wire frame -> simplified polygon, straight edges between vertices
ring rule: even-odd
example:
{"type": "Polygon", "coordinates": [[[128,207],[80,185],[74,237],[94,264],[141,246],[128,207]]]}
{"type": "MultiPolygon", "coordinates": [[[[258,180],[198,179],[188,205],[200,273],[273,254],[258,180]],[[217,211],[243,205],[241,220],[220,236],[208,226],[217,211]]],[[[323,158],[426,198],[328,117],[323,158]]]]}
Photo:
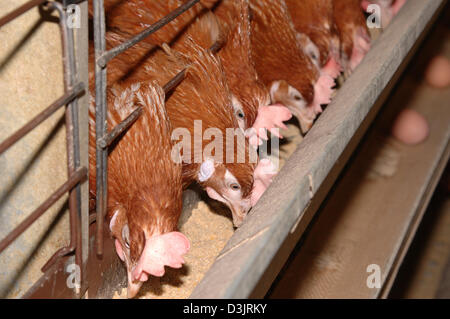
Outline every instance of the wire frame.
{"type": "Polygon", "coordinates": [[[62,185],[21,223],[0,241],[0,253],[6,248],[41,216],[61,197],[68,192],[69,196],[70,238],[69,245],[58,250],[41,269],[45,272],[61,257],[75,251],[75,263],[82,269],[82,261],[80,221],[81,216],[80,205],[81,201],[80,188],[80,183],[86,180],[88,168],[80,166],[80,143],[78,115],[78,98],[85,90],[85,84],[78,81],[74,49],[74,39],[73,30],[68,26],[66,13],[63,4],[41,0],[31,0],[0,19],[0,28],[29,10],[37,6],[44,12],[50,12],[54,10],[58,11],[63,52],[64,84],[65,93],[59,98],[0,144],[0,155],[44,121],[65,104],[65,115],[66,133],[68,180],[62,185]]]}

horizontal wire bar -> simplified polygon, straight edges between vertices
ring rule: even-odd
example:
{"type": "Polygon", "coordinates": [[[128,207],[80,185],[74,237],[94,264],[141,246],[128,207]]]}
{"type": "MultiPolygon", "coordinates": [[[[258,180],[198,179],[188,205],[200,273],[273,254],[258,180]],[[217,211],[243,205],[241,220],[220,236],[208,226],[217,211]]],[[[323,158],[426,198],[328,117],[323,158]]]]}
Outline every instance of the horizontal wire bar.
{"type": "Polygon", "coordinates": [[[83,179],[87,176],[87,170],[85,167],[81,167],[73,173],[65,183],[61,186],[21,223],[3,239],[0,242],[0,253],[14,241],[18,237],[30,226],[54,204],[60,197],[79,183],[83,179]]]}
{"type": "MultiPolygon", "coordinates": [[[[108,133],[102,137],[97,140],[97,145],[104,149],[108,147],[115,141],[118,136],[132,125],[138,118],[142,113],[142,107],[138,107],[124,119],[121,123],[117,125],[108,133]]],[[[184,69],[168,82],[164,85],[163,89],[166,94],[174,88],[184,79],[186,69],[184,69]]]]}
{"type": "MultiPolygon", "coordinates": [[[[183,69],[168,82],[163,86],[163,89],[166,95],[169,92],[179,84],[184,78],[186,74],[186,69],[183,69]]],[[[209,49],[213,54],[217,53],[223,45],[223,41],[216,41],[209,49]]]]}
{"type": "Polygon", "coordinates": [[[135,44],[161,28],[192,7],[201,0],[190,0],[179,7],[166,16],[161,19],[155,23],[145,30],[130,39],[115,47],[105,52],[97,59],[97,63],[100,67],[104,68],[108,62],[116,56],[129,48],[135,44]]]}
{"type": "Polygon", "coordinates": [[[49,117],[62,106],[67,104],[79,95],[84,89],[84,83],[77,83],[73,88],[67,92],[26,124],[0,144],[0,154],[1,154],[10,147],[49,117]]]}
{"type": "Polygon", "coordinates": [[[0,27],[1,27],[19,16],[24,13],[36,6],[37,6],[45,2],[47,2],[47,0],[33,0],[26,3],[0,19],[0,27]]]}

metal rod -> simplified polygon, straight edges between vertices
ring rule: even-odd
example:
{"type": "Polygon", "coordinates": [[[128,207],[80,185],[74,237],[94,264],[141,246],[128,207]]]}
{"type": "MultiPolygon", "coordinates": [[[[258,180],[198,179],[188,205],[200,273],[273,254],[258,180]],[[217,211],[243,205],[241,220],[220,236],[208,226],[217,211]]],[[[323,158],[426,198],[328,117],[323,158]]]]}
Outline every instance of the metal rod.
{"type": "Polygon", "coordinates": [[[103,137],[97,140],[97,145],[104,149],[111,145],[114,140],[123,132],[131,126],[138,118],[141,115],[142,111],[142,107],[137,107],[132,113],[128,115],[126,119],[125,119],[112,130],[107,134],[103,137]]]}
{"type": "Polygon", "coordinates": [[[73,175],[61,186],[46,200],[22,222],[12,231],[0,242],[0,253],[7,247],[19,236],[36,220],[64,194],[75,186],[87,176],[87,169],[83,167],[75,171],[73,175]]]}
{"type": "Polygon", "coordinates": [[[224,44],[223,40],[219,40],[215,42],[209,49],[213,54],[215,54],[221,49],[224,44]]]}
{"type": "MultiPolygon", "coordinates": [[[[163,89],[166,94],[176,87],[184,78],[186,74],[186,69],[184,69],[181,71],[168,82],[163,86],[163,89]]],[[[216,41],[209,49],[213,54],[217,53],[223,45],[223,41],[216,41]]]]}
{"type": "MultiPolygon", "coordinates": [[[[74,246],[68,245],[70,246],[60,248],[60,249],[55,252],[52,256],[41,269],[41,271],[45,273],[45,272],[53,266],[59,258],[63,257],[75,251],[76,247],[74,246]]],[[[80,273],[80,278],[82,278],[81,275],[80,273]]]]}
{"type": "MultiPolygon", "coordinates": [[[[70,89],[77,80],[77,73],[75,57],[73,28],[68,27],[66,12],[61,4],[54,2],[53,4],[59,12],[60,18],[60,26],[62,35],[64,69],[65,77],[65,90],[70,89]]],[[[66,106],[66,127],[67,155],[72,157],[67,159],[68,165],[68,171],[69,177],[80,165],[80,151],[79,130],[78,107],[78,100],[75,99],[66,106]]],[[[83,269],[82,260],[81,233],[81,193],[79,184],[69,191],[69,197],[70,239],[70,243],[69,247],[75,249],[75,263],[79,266],[80,272],[80,278],[83,278],[82,273],[83,269]]]]}
{"type": "MultiPolygon", "coordinates": [[[[139,107],[131,113],[119,124],[112,129],[109,133],[102,137],[97,140],[97,145],[104,149],[108,147],[115,141],[118,136],[132,125],[139,117],[142,113],[142,107],[139,107]]],[[[184,69],[163,86],[163,89],[166,94],[178,85],[184,78],[186,69],[184,69]]]]}
{"type": "MultiPolygon", "coordinates": [[[[87,0],[68,0],[64,2],[66,7],[71,4],[79,4],[80,14],[80,29],[73,29],[74,41],[74,52],[76,64],[76,80],[88,84],[89,82],[89,72],[88,68],[89,52],[88,53],[89,41],[88,15],[89,5],[87,0]]],[[[79,187],[80,223],[79,227],[80,233],[80,243],[76,245],[81,248],[80,250],[82,267],[80,276],[81,282],[81,297],[89,286],[87,271],[87,265],[89,253],[89,185],[87,181],[86,183],[80,183],[79,187]]],[[[77,100],[79,116],[78,122],[79,128],[79,151],[80,157],[79,166],[89,167],[89,148],[88,144],[89,132],[89,117],[88,113],[89,105],[89,95],[87,90],[86,94],[79,96],[77,100]]],[[[71,14],[66,9],[66,15],[71,14]]]]}
{"type": "MultiPolygon", "coordinates": [[[[64,86],[66,91],[70,90],[76,81],[77,75],[74,51],[74,46],[73,29],[68,28],[66,13],[62,5],[57,2],[49,2],[44,5],[45,8],[51,10],[56,9],[59,14],[59,23],[61,33],[64,74],[64,86]]],[[[44,268],[49,267],[52,261],[54,261],[61,251],[66,251],[70,252],[75,250],[75,262],[80,268],[82,272],[82,252],[80,232],[79,230],[81,215],[80,204],[81,198],[80,188],[77,184],[74,188],[69,190],[69,208],[70,230],[70,242],[69,247],[60,249],[44,266],[44,268]]],[[[80,165],[80,157],[78,109],[77,98],[67,104],[65,113],[68,176],[71,176],[80,165]]]]}
{"type": "Polygon", "coordinates": [[[24,4],[10,13],[0,19],[0,27],[1,27],[19,16],[24,13],[36,6],[37,6],[47,1],[48,0],[33,0],[24,4]]]}
{"type": "Polygon", "coordinates": [[[70,90],[54,102],[30,121],[0,144],[0,154],[5,151],[19,140],[44,121],[62,106],[68,103],[78,96],[84,89],[84,83],[77,83],[72,90],[70,90]]]}
{"type": "MultiPolygon", "coordinates": [[[[130,127],[139,117],[142,113],[142,107],[137,107],[134,111],[127,116],[121,123],[117,125],[108,133],[102,137],[97,140],[97,145],[103,149],[108,147],[116,140],[119,135],[130,127]]],[[[166,94],[174,88],[185,78],[185,69],[180,72],[168,82],[164,85],[163,89],[166,94]]]]}
{"type": "MultiPolygon", "coordinates": [[[[103,222],[106,214],[107,202],[107,150],[102,148],[97,145],[96,150],[96,212],[97,216],[96,237],[96,252],[100,257],[103,253],[103,222]]],[[[106,68],[98,63],[95,63],[95,83],[96,123],[96,137],[104,137],[107,133],[107,122],[106,118],[107,112],[106,89],[106,68]]],[[[94,18],[94,38],[95,54],[96,62],[103,55],[106,49],[105,30],[105,25],[104,4],[103,0],[98,0],[93,2],[94,18]]]]}
{"type": "Polygon", "coordinates": [[[116,56],[129,48],[135,44],[161,28],[192,7],[201,0],[190,0],[185,3],[146,29],[130,39],[104,53],[96,59],[97,63],[100,67],[105,67],[108,62],[116,56]]]}
{"type": "Polygon", "coordinates": [[[184,79],[185,75],[186,69],[181,70],[179,73],[163,86],[163,89],[166,95],[169,92],[174,88],[184,79]]]}

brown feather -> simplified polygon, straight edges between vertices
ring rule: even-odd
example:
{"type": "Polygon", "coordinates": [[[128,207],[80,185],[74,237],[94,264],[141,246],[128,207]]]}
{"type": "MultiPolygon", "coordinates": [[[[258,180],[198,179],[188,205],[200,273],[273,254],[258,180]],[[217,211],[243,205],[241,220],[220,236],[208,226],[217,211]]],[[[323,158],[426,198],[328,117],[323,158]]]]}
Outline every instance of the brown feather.
{"type": "MultiPolygon", "coordinates": [[[[125,212],[130,231],[130,246],[132,259],[137,261],[143,248],[144,242],[144,233],[148,236],[170,232],[176,230],[179,217],[181,213],[181,194],[182,190],[181,177],[181,165],[171,160],[171,152],[173,144],[170,138],[171,134],[171,126],[164,107],[164,93],[159,86],[141,82],[127,87],[116,85],[108,89],[108,127],[113,128],[128,116],[139,105],[143,110],[141,115],[133,125],[109,148],[108,163],[108,205],[107,212],[109,219],[118,210],[125,212]]],[[[95,183],[96,179],[95,162],[95,110],[92,102],[90,110],[90,186],[91,196],[95,197],[95,183]]]]}
{"type": "Polygon", "coordinates": [[[246,128],[252,127],[256,119],[259,107],[270,103],[270,98],[268,89],[258,77],[252,57],[251,34],[251,28],[249,16],[249,5],[247,0],[223,0],[214,11],[221,23],[227,34],[227,40],[224,46],[218,53],[222,63],[227,79],[230,88],[233,94],[242,104],[246,118],[246,128]]]}
{"type": "Polygon", "coordinates": [[[335,37],[338,37],[336,25],[335,26],[333,15],[333,0],[285,0],[290,14],[296,30],[308,36],[311,40],[318,48],[320,52],[320,62],[321,66],[325,65],[328,59],[328,56],[332,49],[331,46],[335,37]]]}
{"type": "Polygon", "coordinates": [[[317,69],[299,46],[297,42],[295,29],[287,10],[286,3],[282,0],[250,0],[250,5],[252,12],[252,51],[256,69],[263,82],[268,86],[274,81],[285,80],[292,86],[301,92],[308,104],[312,103],[314,96],[314,86],[319,76],[317,69]]]}
{"type": "Polygon", "coordinates": [[[334,10],[334,18],[339,34],[341,46],[341,55],[345,60],[350,59],[354,45],[353,41],[355,32],[358,27],[362,27],[369,35],[368,29],[366,23],[365,17],[360,5],[361,0],[333,0],[334,10]]]}

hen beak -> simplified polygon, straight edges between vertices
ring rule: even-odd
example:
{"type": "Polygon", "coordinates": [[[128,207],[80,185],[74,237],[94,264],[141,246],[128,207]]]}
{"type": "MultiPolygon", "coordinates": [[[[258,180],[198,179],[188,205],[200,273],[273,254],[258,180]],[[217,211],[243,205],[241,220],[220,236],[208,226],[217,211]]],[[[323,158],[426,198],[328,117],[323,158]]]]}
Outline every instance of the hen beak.
{"type": "Polygon", "coordinates": [[[235,204],[231,203],[229,206],[230,210],[231,210],[232,214],[233,223],[236,228],[240,227],[243,223],[244,220],[247,215],[247,214],[250,209],[250,206],[248,209],[243,207],[239,204],[235,204]]]}
{"type": "Polygon", "coordinates": [[[305,109],[306,110],[300,110],[296,107],[286,105],[286,106],[297,119],[298,120],[301,127],[302,132],[305,134],[310,130],[313,124],[315,117],[314,115],[310,114],[307,113],[309,112],[305,109]]]}
{"type": "Polygon", "coordinates": [[[133,279],[132,270],[131,270],[127,268],[128,285],[127,288],[127,298],[134,298],[138,293],[143,283],[142,281],[136,280],[133,279]]]}
{"type": "Polygon", "coordinates": [[[132,273],[134,269],[134,267],[132,266],[128,256],[125,253],[120,242],[116,238],[115,243],[116,251],[120,259],[125,262],[126,267],[127,271],[127,277],[128,281],[127,290],[127,298],[131,298],[135,297],[138,293],[143,282],[142,281],[134,280],[134,277],[132,273]]]}

